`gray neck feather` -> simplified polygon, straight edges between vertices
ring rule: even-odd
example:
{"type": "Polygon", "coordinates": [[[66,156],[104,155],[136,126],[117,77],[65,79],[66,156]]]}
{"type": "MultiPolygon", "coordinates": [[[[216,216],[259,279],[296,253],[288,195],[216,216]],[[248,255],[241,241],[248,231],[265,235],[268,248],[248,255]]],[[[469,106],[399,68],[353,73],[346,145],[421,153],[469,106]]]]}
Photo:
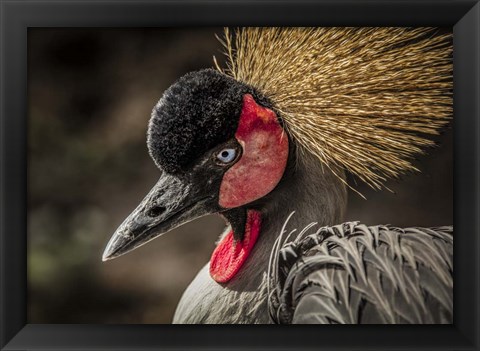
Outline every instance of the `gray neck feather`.
{"type": "MultiPolygon", "coordinates": [[[[337,177],[313,155],[297,148],[297,156],[291,166],[290,174],[285,181],[282,181],[262,208],[262,231],[271,227],[277,230],[274,240],[280,231],[283,224],[292,211],[296,212],[289,222],[289,226],[297,226],[302,228],[311,222],[317,222],[320,226],[338,224],[343,220],[347,199],[346,187],[342,181],[337,177]]],[[[343,171],[335,170],[338,175],[344,176],[343,171]]]]}
{"type": "Polygon", "coordinates": [[[319,226],[332,225],[342,223],[347,198],[345,185],[326,167],[321,164],[314,156],[309,153],[298,150],[300,157],[295,157],[296,162],[291,165],[286,177],[270,195],[266,197],[262,209],[262,225],[259,238],[249,258],[238,274],[228,284],[220,285],[211,279],[208,272],[208,264],[203,268],[185,292],[178,306],[174,319],[174,323],[270,323],[267,307],[266,279],[269,257],[275,241],[281,231],[283,225],[291,212],[295,211],[288,224],[288,228],[303,228],[311,222],[317,222],[319,226]]]}

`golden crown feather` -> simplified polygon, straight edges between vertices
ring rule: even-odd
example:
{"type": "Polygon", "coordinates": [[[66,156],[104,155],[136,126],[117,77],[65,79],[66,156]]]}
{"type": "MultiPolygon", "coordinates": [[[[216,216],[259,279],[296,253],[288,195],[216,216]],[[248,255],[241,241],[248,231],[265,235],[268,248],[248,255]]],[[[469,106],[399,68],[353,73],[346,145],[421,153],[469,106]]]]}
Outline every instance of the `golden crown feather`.
{"type": "Polygon", "coordinates": [[[413,157],[425,148],[434,144],[428,137],[439,133],[452,117],[453,80],[452,35],[435,28],[362,27],[296,28],[247,28],[237,28],[232,33],[227,27],[222,40],[227,58],[227,68],[221,69],[215,60],[216,68],[230,76],[257,89],[272,101],[290,136],[333,171],[340,167],[351,173],[372,187],[378,189],[382,188],[386,180],[397,178],[403,173],[418,170],[412,163],[413,157]]]}

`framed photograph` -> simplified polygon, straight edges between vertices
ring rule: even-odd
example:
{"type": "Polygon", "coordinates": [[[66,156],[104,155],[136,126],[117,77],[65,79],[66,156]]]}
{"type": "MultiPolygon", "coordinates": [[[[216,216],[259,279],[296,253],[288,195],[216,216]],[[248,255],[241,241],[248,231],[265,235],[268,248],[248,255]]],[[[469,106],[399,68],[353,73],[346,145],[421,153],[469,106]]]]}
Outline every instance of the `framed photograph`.
{"type": "Polygon", "coordinates": [[[477,1],[319,1],[311,2],[129,1],[2,1],[1,6],[0,242],[1,276],[0,346],[2,350],[95,349],[478,349],[479,307],[478,152],[480,77],[480,6],[477,1]]]}

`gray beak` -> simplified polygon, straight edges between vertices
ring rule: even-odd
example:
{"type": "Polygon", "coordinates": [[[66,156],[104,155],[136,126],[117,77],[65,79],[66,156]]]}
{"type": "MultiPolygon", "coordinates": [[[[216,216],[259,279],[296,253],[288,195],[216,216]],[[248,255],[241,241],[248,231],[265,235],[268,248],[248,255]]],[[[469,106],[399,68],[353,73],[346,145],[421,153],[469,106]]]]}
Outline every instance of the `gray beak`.
{"type": "Polygon", "coordinates": [[[133,212],[129,215],[112,236],[103,254],[103,261],[109,260],[124,254],[185,223],[212,212],[208,205],[214,197],[203,187],[196,186],[187,180],[181,179],[171,175],[164,173],[156,184],[133,212]]]}

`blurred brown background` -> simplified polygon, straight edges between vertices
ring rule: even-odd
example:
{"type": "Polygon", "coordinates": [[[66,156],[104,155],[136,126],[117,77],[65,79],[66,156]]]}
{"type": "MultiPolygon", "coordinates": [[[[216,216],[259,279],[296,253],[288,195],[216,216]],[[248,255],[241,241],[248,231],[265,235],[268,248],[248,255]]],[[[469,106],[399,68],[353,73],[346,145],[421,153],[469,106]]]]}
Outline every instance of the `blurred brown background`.
{"type": "MultiPolygon", "coordinates": [[[[169,323],[182,292],[198,271],[208,260],[225,222],[218,217],[209,216],[190,223],[118,259],[102,263],[101,256],[105,245],[116,228],[144,196],[157,179],[159,173],[147,153],[145,135],[150,112],[164,90],[182,75],[190,71],[212,66],[212,54],[221,59],[221,47],[213,35],[222,33],[218,28],[195,28],[159,29],[30,29],[28,35],[29,153],[29,203],[28,222],[29,244],[29,303],[28,318],[30,323],[169,323]]],[[[429,155],[420,157],[417,163],[423,173],[404,176],[402,181],[387,184],[392,191],[375,192],[360,184],[354,186],[368,198],[367,202],[351,192],[347,219],[373,224],[388,223],[400,226],[431,226],[453,224],[452,133],[450,129],[437,139],[439,147],[428,150],[429,155]]]]}

